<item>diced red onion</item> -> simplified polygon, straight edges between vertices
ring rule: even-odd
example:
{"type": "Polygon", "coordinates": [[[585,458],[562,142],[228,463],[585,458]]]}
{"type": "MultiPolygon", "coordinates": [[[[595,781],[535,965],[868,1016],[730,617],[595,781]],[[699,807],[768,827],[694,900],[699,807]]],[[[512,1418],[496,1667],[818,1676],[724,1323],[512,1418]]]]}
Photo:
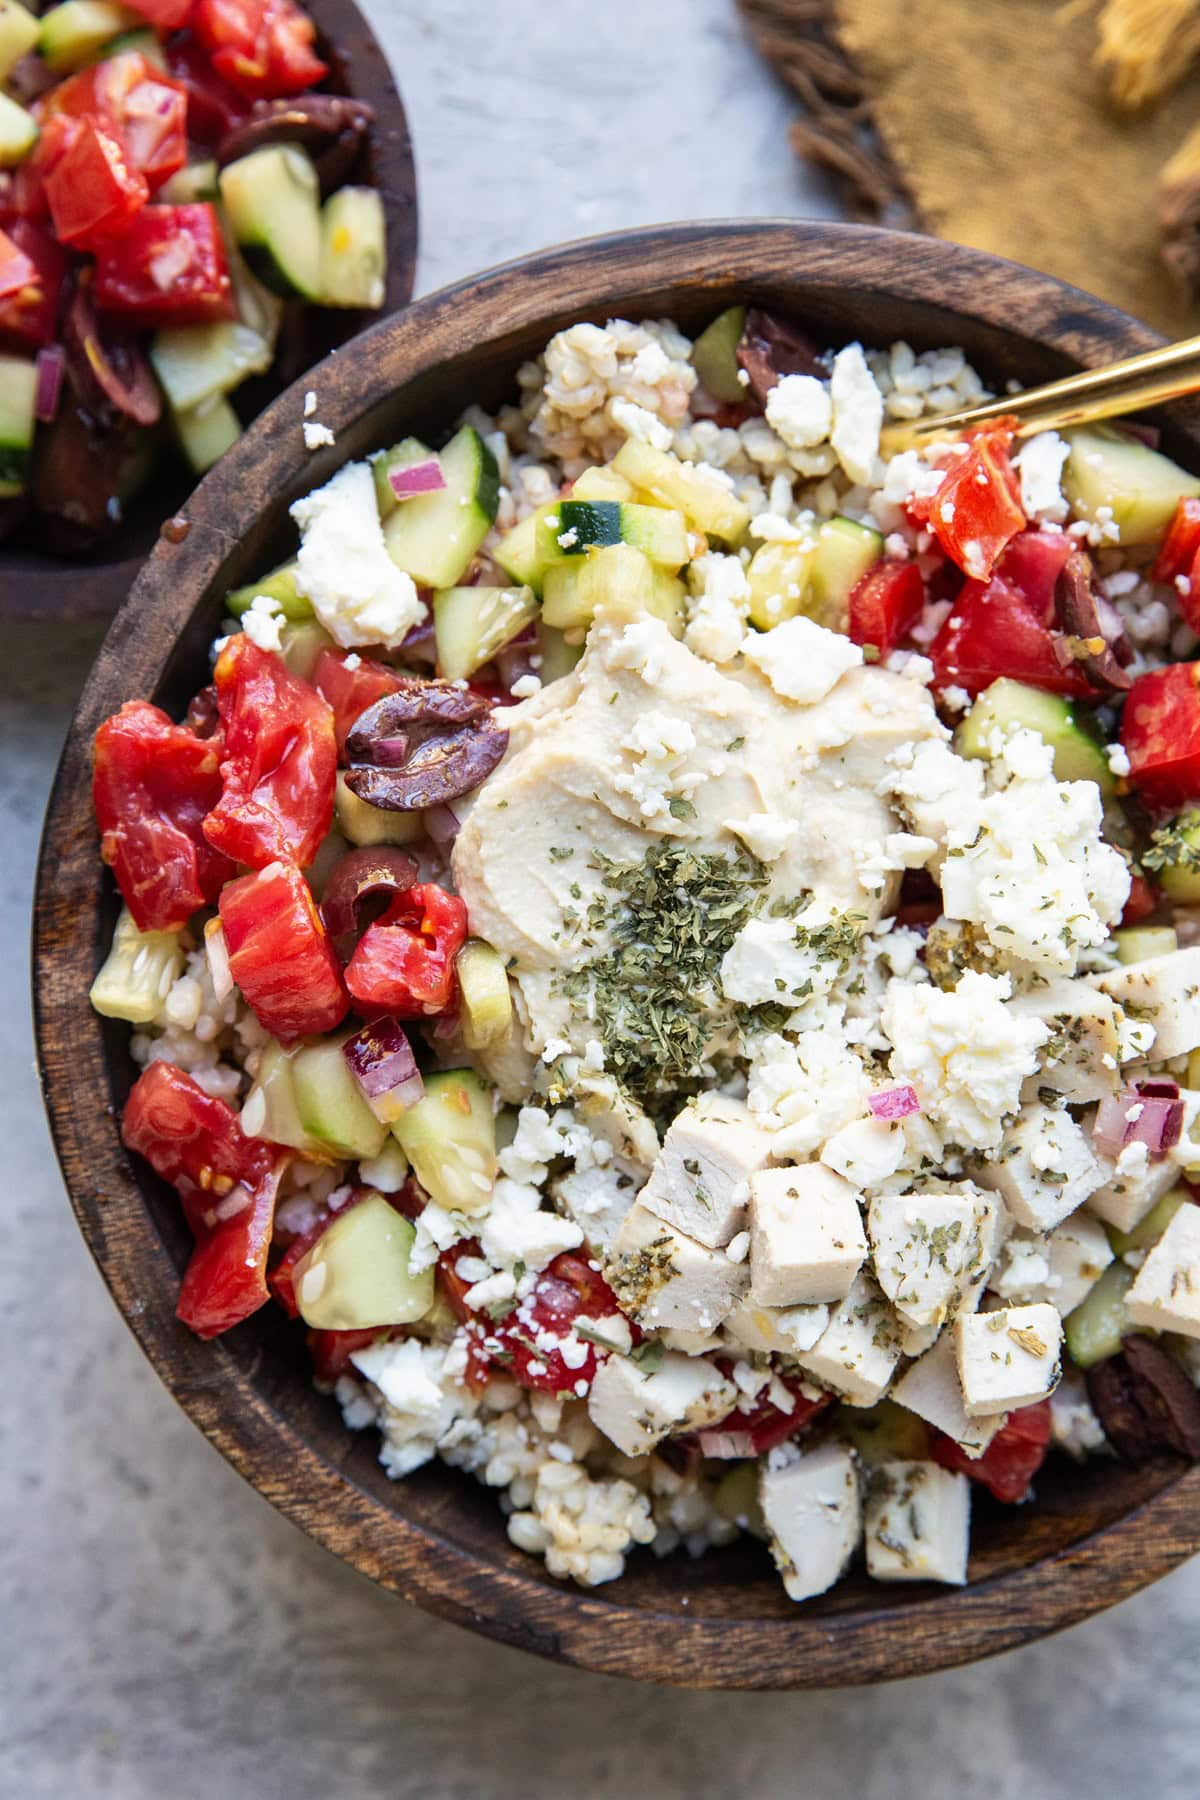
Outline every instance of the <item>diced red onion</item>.
{"type": "Polygon", "coordinates": [[[436,665],[437,655],[435,632],[431,616],[421,623],[413,626],[406,635],[400,647],[400,657],[405,664],[427,664],[432,667],[436,665]]]}
{"type": "Polygon", "coordinates": [[[444,855],[452,848],[460,828],[460,821],[452,806],[447,803],[427,809],[424,814],[424,826],[429,837],[439,851],[444,855]]]}
{"type": "Polygon", "coordinates": [[[375,1116],[383,1123],[392,1124],[423,1097],[424,1085],[407,1035],[395,1019],[389,1016],[370,1023],[343,1044],[343,1055],[375,1116]]]}
{"type": "Polygon", "coordinates": [[[874,1118],[886,1121],[896,1121],[920,1112],[921,1108],[915,1088],[906,1084],[883,1090],[870,1096],[868,1102],[869,1110],[874,1118]]]}
{"type": "Polygon", "coordinates": [[[722,1460],[738,1460],[751,1458],[755,1455],[753,1434],[746,1431],[707,1430],[697,1433],[697,1439],[700,1450],[705,1457],[722,1460]]]}
{"type": "Polygon", "coordinates": [[[65,368],[65,351],[61,345],[56,344],[40,348],[36,361],[35,412],[36,420],[45,423],[52,422],[57,414],[65,368]]]}
{"type": "Polygon", "coordinates": [[[321,906],[324,922],[340,953],[344,955],[368,922],[371,903],[379,904],[410,888],[418,880],[418,866],[414,857],[396,847],[374,846],[351,849],[335,864],[326,881],[321,906]]]}
{"type": "Polygon", "coordinates": [[[1159,1098],[1171,1100],[1178,1100],[1181,1094],[1180,1084],[1172,1078],[1158,1077],[1137,1081],[1136,1086],[1139,1096],[1145,1098],[1159,1098]]]}
{"type": "Polygon", "coordinates": [[[397,499],[402,500],[420,495],[443,490],[447,486],[438,458],[432,457],[401,468],[390,470],[388,474],[388,482],[397,499]]]}
{"type": "Polygon", "coordinates": [[[371,747],[372,761],[379,767],[402,767],[407,762],[412,748],[409,736],[403,732],[375,739],[371,747]]]}
{"type": "Polygon", "coordinates": [[[1154,450],[1158,449],[1161,439],[1161,428],[1136,421],[1122,420],[1113,422],[1115,428],[1124,435],[1154,450]]]}
{"type": "Polygon", "coordinates": [[[1104,1154],[1115,1159],[1125,1147],[1135,1142],[1144,1144],[1152,1158],[1159,1158],[1178,1143],[1182,1134],[1184,1107],[1177,1084],[1151,1081],[1123,1089],[1118,1095],[1105,1097],[1098,1106],[1092,1133],[1094,1145],[1104,1154]],[[1173,1093],[1158,1090],[1173,1088],[1173,1093]]]}
{"type": "Polygon", "coordinates": [[[223,1003],[233,991],[234,987],[227,944],[222,926],[217,920],[205,927],[204,944],[210,977],[218,1004],[223,1003]]]}

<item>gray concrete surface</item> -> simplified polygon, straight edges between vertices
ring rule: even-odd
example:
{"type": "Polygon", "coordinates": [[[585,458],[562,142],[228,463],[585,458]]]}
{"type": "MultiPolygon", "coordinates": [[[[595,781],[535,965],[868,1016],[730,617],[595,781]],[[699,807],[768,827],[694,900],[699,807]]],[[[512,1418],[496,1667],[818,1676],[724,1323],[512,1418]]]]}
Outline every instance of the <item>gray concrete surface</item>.
{"type": "MultiPolygon", "coordinates": [[[[45,628],[6,632],[0,690],[0,920],[0,1135],[6,1164],[0,1290],[0,1797],[12,1800],[368,1800],[532,1800],[806,1795],[811,1800],[920,1800],[974,1794],[993,1800],[1093,1800],[1137,1790],[1157,1800],[1194,1800],[1200,1739],[1196,1663],[1200,1563],[1067,1636],[966,1672],[864,1692],[799,1697],[674,1695],[548,1667],[408,1611],[315,1548],[237,1479],[174,1407],[125,1332],[76,1235],[45,1135],[31,1068],[24,951],[31,877],[44,789],[95,639],[45,628]]],[[[730,0],[612,0],[605,6],[535,0],[368,0],[389,44],[412,113],[423,187],[422,290],[487,263],[561,238],[637,222],[716,214],[831,212],[829,197],[799,176],[781,142],[789,105],[741,40],[730,0]]]]}

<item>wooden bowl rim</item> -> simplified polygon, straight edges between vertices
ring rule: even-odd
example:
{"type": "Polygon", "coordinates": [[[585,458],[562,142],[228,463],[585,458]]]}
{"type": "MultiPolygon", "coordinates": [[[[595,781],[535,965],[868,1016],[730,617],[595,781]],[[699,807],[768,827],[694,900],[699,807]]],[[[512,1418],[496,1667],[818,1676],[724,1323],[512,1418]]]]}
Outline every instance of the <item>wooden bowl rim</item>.
{"type": "MultiPolygon", "coordinates": [[[[121,1313],[169,1390],[218,1450],[279,1510],[362,1573],[434,1613],[505,1642],[599,1672],[702,1687],[783,1689],[851,1685],[952,1667],[1068,1626],[1157,1580],[1200,1547],[1200,1467],[1184,1471],[1111,1525],[1051,1555],[974,1585],[842,1615],[799,1608],[785,1618],[704,1618],[623,1603],[620,1583],[589,1592],[502,1568],[375,1502],[268,1404],[222,1342],[201,1345],[173,1320],[174,1266],[152,1221],[96,1074],[109,1072],[99,1025],[87,1004],[104,882],[95,852],[87,773],[94,726],[129,696],[154,693],[182,628],[217,581],[240,532],[239,480],[267,456],[276,493],[301,476],[322,480],[340,460],[337,449],[306,459],[294,426],[301,382],[273,403],[194,495],[185,547],[158,544],[112,627],[77,708],[50,798],[37,875],[33,944],[34,1004],[40,1078],[54,1141],[78,1223],[121,1313]],[[132,1220],[137,1254],[123,1241],[132,1220]]],[[[487,346],[557,310],[594,311],[653,288],[779,285],[790,265],[823,268],[835,290],[868,291],[879,299],[942,306],[950,276],[979,295],[950,311],[1000,329],[1087,366],[1161,342],[1148,327],[1064,283],[978,251],[865,227],[767,220],[655,227],[568,244],[457,282],[363,332],[342,366],[348,377],[321,413],[338,432],[379,397],[371,371],[387,368],[399,387],[469,346],[487,346]]],[[[1187,439],[1200,457],[1200,432],[1192,422],[1187,439]]]]}
{"type": "MultiPolygon", "coordinates": [[[[388,274],[384,318],[410,301],[415,281],[419,223],[415,158],[405,107],[385,52],[371,24],[355,0],[303,0],[323,39],[336,50],[345,72],[350,95],[371,104],[376,111],[372,147],[377,187],[383,197],[388,237],[388,274]]],[[[16,619],[87,620],[111,617],[129,594],[150,550],[113,560],[35,558],[23,561],[15,570],[6,567],[6,547],[0,543],[0,616],[16,619]]]]}

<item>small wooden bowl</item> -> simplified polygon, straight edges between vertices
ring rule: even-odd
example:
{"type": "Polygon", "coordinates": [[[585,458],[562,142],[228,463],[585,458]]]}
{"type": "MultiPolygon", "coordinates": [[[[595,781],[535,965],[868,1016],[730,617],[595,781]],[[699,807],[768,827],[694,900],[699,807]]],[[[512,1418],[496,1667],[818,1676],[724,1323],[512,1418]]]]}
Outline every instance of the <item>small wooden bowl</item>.
{"type": "MultiPolygon", "coordinates": [[[[173,1195],[121,1150],[117,1118],[132,1079],[124,1032],[90,1013],[86,992],[114,920],[114,890],[98,859],[89,799],[89,746],[96,725],[130,696],[152,696],[173,710],[203,681],[224,592],[286,552],[288,503],[351,459],[407,433],[444,430],[471,400],[492,404],[512,392],[515,369],[557,329],[578,318],[669,316],[692,328],[741,297],[786,310],[826,342],[907,340],[920,348],[956,343],[991,380],[1032,382],[1153,346],[1150,329],[1052,278],[942,242],[854,227],[767,222],[660,228],[568,246],[462,282],[371,328],[321,376],[321,416],[337,433],[336,448],[309,457],[301,447],[299,386],[275,403],[192,496],[186,540],[157,546],[108,636],[75,717],[51,800],[38,877],[34,946],[37,1029],[43,1090],[64,1174],[81,1227],[122,1313],[168,1387],[214,1444],[279,1509],[356,1568],[430,1610],[504,1642],[595,1670],[691,1686],[779,1689],[844,1685],[918,1674],[992,1654],[1082,1619],[1161,1576],[1200,1546],[1200,1470],[1165,1461],[1136,1471],[1103,1459],[1083,1469],[1054,1457],[1038,1480],[1036,1504],[999,1508],[977,1489],[969,1588],[877,1586],[855,1573],[828,1596],[797,1607],[787,1599],[762,1548],[749,1541],[696,1561],[635,1554],[622,1581],[588,1592],[557,1583],[508,1542],[495,1495],[439,1464],[392,1485],[376,1463],[374,1435],[346,1433],[334,1404],[313,1392],[298,1331],[271,1307],[219,1342],[200,1344],[172,1314],[188,1239],[173,1195]]],[[[1194,407],[1163,414],[1165,448],[1200,469],[1200,412],[1194,407]]]]}
{"type": "MultiPolygon", "coordinates": [[[[388,239],[388,271],[383,315],[403,307],[412,295],[417,252],[418,216],[413,151],[404,108],[382,48],[354,0],[305,0],[306,9],[318,27],[318,50],[331,68],[324,89],[368,102],[377,114],[351,179],[378,188],[384,201],[388,239]]],[[[181,462],[163,482],[152,482],[135,500],[122,527],[94,557],[66,558],[45,554],[27,542],[0,544],[0,618],[95,619],[113,616],[128,594],[164,523],[186,498],[190,484],[181,462]]],[[[233,402],[244,418],[262,409],[306,368],[345,345],[380,314],[352,309],[306,309],[303,341],[290,356],[291,367],[277,366],[239,391],[233,402]]]]}

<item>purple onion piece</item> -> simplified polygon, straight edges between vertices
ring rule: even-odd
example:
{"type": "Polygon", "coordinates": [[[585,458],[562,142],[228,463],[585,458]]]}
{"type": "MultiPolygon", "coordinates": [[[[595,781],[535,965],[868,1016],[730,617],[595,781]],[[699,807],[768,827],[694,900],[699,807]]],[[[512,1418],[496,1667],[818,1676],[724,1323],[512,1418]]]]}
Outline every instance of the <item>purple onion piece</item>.
{"type": "Polygon", "coordinates": [[[1106,1096],[1099,1104],[1093,1126],[1093,1142],[1102,1153],[1115,1159],[1127,1145],[1135,1142],[1144,1143],[1152,1159],[1160,1158],[1179,1141],[1182,1134],[1184,1107],[1181,1098],[1147,1094],[1136,1087],[1127,1087],[1115,1096],[1106,1096]]]}
{"type": "Polygon", "coordinates": [[[427,834],[444,858],[455,843],[460,828],[460,821],[452,806],[443,804],[429,808],[424,817],[424,823],[427,834]]]}
{"type": "Polygon", "coordinates": [[[916,1090],[910,1085],[903,1084],[879,1092],[870,1096],[868,1100],[869,1111],[876,1120],[895,1121],[920,1112],[921,1108],[916,1090]]]}
{"type": "Polygon", "coordinates": [[[447,484],[437,457],[430,458],[388,472],[388,482],[397,500],[404,500],[424,494],[445,490],[447,484]]]}
{"type": "Polygon", "coordinates": [[[409,888],[418,880],[418,864],[413,856],[395,847],[375,846],[351,849],[335,864],[327,879],[321,905],[322,918],[340,956],[346,959],[362,931],[393,897],[409,888]]]}
{"type": "Polygon", "coordinates": [[[745,1431],[702,1430],[697,1435],[697,1443],[704,1457],[720,1460],[739,1460],[750,1459],[755,1456],[754,1441],[752,1433],[745,1431]]]}
{"type": "Polygon", "coordinates": [[[79,278],[64,315],[63,332],[66,361],[72,384],[83,405],[93,411],[102,424],[130,424],[146,427],[156,424],[162,412],[162,397],[147,358],[135,340],[109,333],[102,338],[88,280],[79,278]]]}
{"type": "Polygon", "coordinates": [[[40,423],[49,423],[55,418],[60,400],[65,370],[65,352],[61,344],[52,344],[39,350],[36,361],[35,417],[40,423]]]}
{"type": "Polygon", "coordinates": [[[424,1086],[410,1042],[404,1030],[393,1017],[388,1016],[371,1022],[343,1044],[343,1055],[373,1113],[382,1123],[391,1124],[423,1097],[424,1086]]]}

